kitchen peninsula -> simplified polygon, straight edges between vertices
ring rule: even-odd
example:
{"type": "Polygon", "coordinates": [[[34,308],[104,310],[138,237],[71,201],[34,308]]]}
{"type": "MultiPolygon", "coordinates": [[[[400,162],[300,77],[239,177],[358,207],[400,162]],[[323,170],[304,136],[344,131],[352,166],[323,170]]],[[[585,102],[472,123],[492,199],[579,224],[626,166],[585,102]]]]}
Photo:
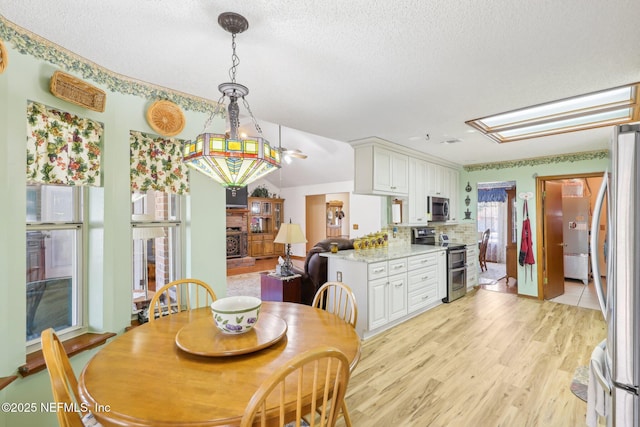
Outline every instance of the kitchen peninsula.
{"type": "Polygon", "coordinates": [[[446,251],[443,247],[422,245],[406,245],[393,248],[386,248],[359,250],[347,250],[336,253],[323,253],[319,255],[328,258],[328,281],[342,281],[350,287],[355,295],[358,308],[356,331],[363,340],[403,322],[442,303],[442,299],[446,294],[446,251]]]}

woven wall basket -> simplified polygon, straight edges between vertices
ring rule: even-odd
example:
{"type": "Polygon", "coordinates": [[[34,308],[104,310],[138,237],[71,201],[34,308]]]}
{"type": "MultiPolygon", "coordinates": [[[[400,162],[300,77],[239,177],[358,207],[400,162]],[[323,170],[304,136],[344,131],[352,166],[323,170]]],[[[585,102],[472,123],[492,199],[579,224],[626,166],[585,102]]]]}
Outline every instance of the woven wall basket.
{"type": "Polygon", "coordinates": [[[1,39],[0,41],[0,73],[1,73],[7,68],[8,62],[8,54],[4,44],[1,39]]]}
{"type": "Polygon", "coordinates": [[[163,136],[174,136],[180,133],[185,128],[185,118],[183,113],[179,106],[172,102],[165,100],[157,100],[148,109],[146,115],[147,122],[154,131],[163,136]]]}
{"type": "Polygon", "coordinates": [[[106,93],[98,88],[87,83],[75,77],[57,70],[52,76],[50,80],[50,90],[52,94],[61,99],[92,110],[104,113],[106,100],[106,93]]]}

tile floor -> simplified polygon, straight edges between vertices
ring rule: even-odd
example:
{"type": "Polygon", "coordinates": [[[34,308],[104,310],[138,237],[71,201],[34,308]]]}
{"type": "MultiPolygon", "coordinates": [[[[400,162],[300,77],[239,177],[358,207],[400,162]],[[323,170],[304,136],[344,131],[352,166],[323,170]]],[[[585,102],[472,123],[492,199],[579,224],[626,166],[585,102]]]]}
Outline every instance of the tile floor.
{"type": "MultiPolygon", "coordinates": [[[[584,285],[581,280],[565,279],[565,294],[550,300],[552,302],[582,307],[591,309],[600,310],[599,304],[593,281],[589,281],[588,285],[584,285]]],[[[504,264],[491,263],[487,263],[488,269],[484,272],[480,272],[479,277],[479,284],[488,286],[490,290],[505,292],[503,288],[492,288],[491,285],[496,285],[496,279],[504,276],[505,268],[504,264]]],[[[515,286],[511,289],[516,290],[515,286]]]]}
{"type": "Polygon", "coordinates": [[[599,304],[593,281],[589,281],[588,285],[584,285],[582,281],[579,280],[565,279],[565,290],[564,294],[555,298],[549,300],[549,301],[559,303],[578,306],[591,309],[600,310],[599,304]]]}

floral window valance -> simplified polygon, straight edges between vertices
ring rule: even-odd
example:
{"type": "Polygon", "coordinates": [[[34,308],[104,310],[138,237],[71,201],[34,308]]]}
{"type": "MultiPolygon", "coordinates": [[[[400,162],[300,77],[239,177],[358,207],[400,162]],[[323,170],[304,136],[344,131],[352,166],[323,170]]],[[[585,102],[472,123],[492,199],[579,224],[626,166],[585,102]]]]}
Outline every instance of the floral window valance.
{"type": "Polygon", "coordinates": [[[177,194],[185,194],[189,192],[189,186],[187,168],[182,162],[182,148],[184,140],[149,135],[138,131],[130,131],[130,177],[132,191],[143,192],[151,190],[177,194]]]}
{"type": "Polygon", "coordinates": [[[95,121],[79,117],[69,113],[60,111],[35,102],[29,102],[27,108],[27,161],[26,170],[28,182],[36,183],[78,186],[86,185],[93,186],[101,186],[101,142],[103,134],[103,125],[95,121]]]}

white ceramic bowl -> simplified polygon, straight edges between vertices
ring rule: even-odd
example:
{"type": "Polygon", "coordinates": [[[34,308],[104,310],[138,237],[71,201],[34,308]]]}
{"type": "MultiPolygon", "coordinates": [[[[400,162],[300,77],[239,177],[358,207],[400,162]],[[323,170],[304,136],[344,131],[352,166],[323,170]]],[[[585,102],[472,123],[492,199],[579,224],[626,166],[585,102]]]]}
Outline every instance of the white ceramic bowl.
{"type": "Polygon", "coordinates": [[[228,334],[241,334],[247,332],[254,326],[257,321],[262,302],[259,298],[248,296],[233,296],[216,300],[211,305],[212,314],[216,325],[221,332],[228,334]]]}

